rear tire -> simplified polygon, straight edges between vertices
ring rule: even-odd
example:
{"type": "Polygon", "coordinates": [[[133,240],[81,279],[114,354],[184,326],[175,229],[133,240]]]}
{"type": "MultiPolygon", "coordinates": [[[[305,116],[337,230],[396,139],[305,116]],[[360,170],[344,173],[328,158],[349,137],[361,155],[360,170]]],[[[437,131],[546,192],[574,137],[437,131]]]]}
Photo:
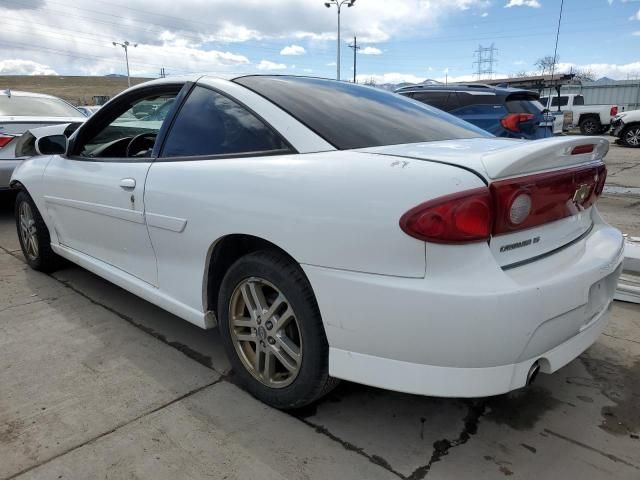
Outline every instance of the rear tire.
{"type": "Polygon", "coordinates": [[[302,407],[322,397],[337,385],[337,381],[328,376],[328,345],[318,307],[311,286],[298,264],[278,251],[262,250],[245,255],[236,261],[229,269],[223,278],[218,298],[219,327],[223,344],[239,383],[249,392],[264,403],[279,409],[293,409],[302,407]]]}
{"type": "Polygon", "coordinates": [[[635,148],[640,147],[640,124],[633,124],[625,127],[620,133],[620,140],[622,144],[628,147],[635,148]]]}
{"type": "Polygon", "coordinates": [[[15,203],[15,217],[18,236],[23,254],[28,265],[33,269],[44,272],[51,272],[56,270],[62,266],[64,262],[62,258],[53,252],[51,248],[51,241],[48,229],[33,200],[26,191],[23,190],[18,193],[15,203]]]}
{"type": "Polygon", "coordinates": [[[579,125],[581,133],[584,135],[596,135],[600,134],[602,127],[600,120],[598,118],[589,116],[581,120],[579,125]]]}

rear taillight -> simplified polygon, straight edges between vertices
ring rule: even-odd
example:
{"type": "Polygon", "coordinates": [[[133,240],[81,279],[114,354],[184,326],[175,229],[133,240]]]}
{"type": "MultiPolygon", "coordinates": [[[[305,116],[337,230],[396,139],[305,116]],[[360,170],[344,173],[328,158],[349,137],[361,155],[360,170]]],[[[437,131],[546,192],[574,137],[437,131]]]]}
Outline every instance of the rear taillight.
{"type": "Polygon", "coordinates": [[[531,228],[572,216],[592,205],[603,190],[606,178],[606,167],[602,164],[586,166],[525,176],[494,182],[487,188],[479,188],[437,198],[417,206],[405,213],[400,220],[400,228],[412,237],[429,242],[451,244],[461,244],[488,240],[491,235],[499,235],[531,228]]]}
{"type": "Polygon", "coordinates": [[[595,147],[594,144],[588,144],[584,145],[580,145],[575,147],[571,150],[571,154],[574,155],[589,153],[593,152],[595,147]]]}
{"type": "Polygon", "coordinates": [[[534,118],[534,114],[524,113],[511,113],[508,114],[500,120],[501,125],[506,129],[515,132],[520,132],[520,123],[528,121],[534,118]]]}
{"type": "Polygon", "coordinates": [[[0,134],[0,148],[2,148],[8,144],[14,137],[10,135],[0,134]]]}
{"type": "Polygon", "coordinates": [[[616,116],[618,113],[618,107],[616,106],[612,106],[610,110],[610,116],[616,116]]]}
{"type": "Polygon", "coordinates": [[[606,177],[606,168],[602,163],[596,166],[580,167],[554,172],[550,172],[494,182],[490,186],[496,212],[492,235],[498,235],[534,227],[562,219],[573,215],[591,206],[602,191],[606,177]],[[522,218],[526,205],[520,200],[525,195],[530,198],[530,203],[526,217],[522,218]],[[514,211],[521,214],[515,217],[518,221],[514,221],[514,211]]]}
{"type": "Polygon", "coordinates": [[[490,237],[493,214],[491,195],[489,189],[484,187],[446,196],[421,204],[405,213],[400,220],[400,226],[404,232],[415,238],[429,242],[453,244],[486,241],[490,237]]]}

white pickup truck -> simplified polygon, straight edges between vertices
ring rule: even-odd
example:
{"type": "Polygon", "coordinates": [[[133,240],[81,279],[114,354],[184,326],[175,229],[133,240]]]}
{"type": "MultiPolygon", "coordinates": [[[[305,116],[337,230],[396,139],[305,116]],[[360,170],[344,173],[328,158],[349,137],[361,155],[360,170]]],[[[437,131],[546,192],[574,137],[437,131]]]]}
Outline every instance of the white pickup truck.
{"type": "Polygon", "coordinates": [[[569,129],[573,126],[578,126],[582,134],[587,135],[596,135],[604,133],[609,130],[611,121],[618,113],[618,105],[585,105],[583,96],[579,94],[566,94],[561,96],[553,95],[550,97],[541,97],[540,102],[552,112],[557,111],[559,105],[561,111],[569,117],[565,124],[565,130],[569,129]]]}

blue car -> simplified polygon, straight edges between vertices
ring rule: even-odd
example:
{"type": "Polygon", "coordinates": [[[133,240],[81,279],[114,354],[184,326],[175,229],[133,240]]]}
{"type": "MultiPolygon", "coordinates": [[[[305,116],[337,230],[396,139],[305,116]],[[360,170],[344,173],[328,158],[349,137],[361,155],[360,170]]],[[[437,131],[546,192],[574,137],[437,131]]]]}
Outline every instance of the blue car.
{"type": "Polygon", "coordinates": [[[527,90],[503,87],[497,87],[481,84],[455,84],[453,85],[414,85],[397,89],[396,93],[416,100],[447,112],[471,123],[497,136],[522,139],[539,139],[553,136],[553,117],[540,102],[538,93],[527,90]]]}

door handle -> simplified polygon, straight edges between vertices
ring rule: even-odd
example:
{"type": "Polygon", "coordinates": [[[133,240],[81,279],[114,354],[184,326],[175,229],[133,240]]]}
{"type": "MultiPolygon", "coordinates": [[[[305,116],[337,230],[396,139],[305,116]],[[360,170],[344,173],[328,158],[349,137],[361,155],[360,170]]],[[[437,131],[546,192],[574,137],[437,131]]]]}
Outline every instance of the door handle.
{"type": "Polygon", "coordinates": [[[134,178],[124,178],[120,180],[120,187],[124,189],[131,189],[135,188],[136,184],[136,182],[134,178]]]}

